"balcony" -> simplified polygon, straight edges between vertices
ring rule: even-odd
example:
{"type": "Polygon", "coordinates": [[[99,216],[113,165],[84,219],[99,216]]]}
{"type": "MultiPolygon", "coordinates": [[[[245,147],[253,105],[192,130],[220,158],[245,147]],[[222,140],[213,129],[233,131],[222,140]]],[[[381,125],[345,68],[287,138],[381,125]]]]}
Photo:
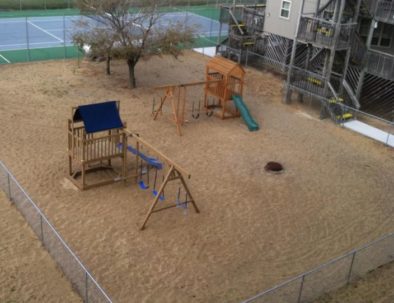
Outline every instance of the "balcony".
{"type": "Polygon", "coordinates": [[[300,21],[300,25],[298,33],[298,39],[307,43],[311,43],[318,47],[338,49],[345,49],[350,47],[352,35],[355,33],[356,24],[341,24],[339,28],[340,33],[337,39],[335,39],[336,23],[329,21],[312,17],[302,16],[300,21]]]}
{"type": "Polygon", "coordinates": [[[328,91],[325,87],[326,81],[327,79],[321,75],[305,70],[295,67],[294,66],[291,70],[289,85],[298,90],[305,93],[320,97],[325,98],[329,97],[328,91]]]}
{"type": "Polygon", "coordinates": [[[379,0],[377,4],[376,10],[374,16],[377,21],[379,21],[387,23],[394,24],[394,1],[390,0],[379,0]]]}
{"type": "Polygon", "coordinates": [[[367,54],[367,72],[373,75],[375,75],[385,79],[394,81],[394,56],[389,54],[384,53],[376,50],[369,50],[367,54]]]}

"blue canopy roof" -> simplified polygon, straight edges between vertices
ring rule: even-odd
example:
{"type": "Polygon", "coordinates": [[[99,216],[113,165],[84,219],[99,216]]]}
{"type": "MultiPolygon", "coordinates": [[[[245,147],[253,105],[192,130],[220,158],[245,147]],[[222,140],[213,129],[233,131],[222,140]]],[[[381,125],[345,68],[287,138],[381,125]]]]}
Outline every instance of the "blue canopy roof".
{"type": "Polygon", "coordinates": [[[73,118],[74,122],[83,121],[85,127],[86,133],[92,133],[107,130],[119,128],[123,127],[116,101],[106,101],[108,102],[99,103],[84,105],[79,106],[76,110],[73,118]]]}

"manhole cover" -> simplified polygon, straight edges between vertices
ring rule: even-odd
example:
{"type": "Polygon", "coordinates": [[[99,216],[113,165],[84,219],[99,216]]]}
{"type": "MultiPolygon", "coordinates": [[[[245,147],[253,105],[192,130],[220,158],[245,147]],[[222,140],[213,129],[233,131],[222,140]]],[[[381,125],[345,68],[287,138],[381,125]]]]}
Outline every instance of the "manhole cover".
{"type": "Polygon", "coordinates": [[[283,171],[284,170],[283,165],[277,162],[271,162],[273,161],[269,162],[265,165],[264,169],[269,172],[279,173],[283,171]]]}

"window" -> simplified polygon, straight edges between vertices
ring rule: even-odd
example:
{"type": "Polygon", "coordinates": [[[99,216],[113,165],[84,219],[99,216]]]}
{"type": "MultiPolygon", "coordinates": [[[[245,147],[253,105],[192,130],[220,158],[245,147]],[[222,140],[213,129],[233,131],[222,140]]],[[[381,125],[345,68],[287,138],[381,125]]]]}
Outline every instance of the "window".
{"type": "MultiPolygon", "coordinates": [[[[377,23],[372,36],[371,43],[372,46],[383,47],[390,47],[392,42],[391,43],[392,37],[392,33],[394,30],[394,26],[389,24],[385,24],[380,22],[378,23],[377,23]]],[[[362,20],[360,25],[359,30],[360,35],[364,42],[366,43],[370,28],[371,25],[369,20],[362,20]]]]}
{"type": "Polygon", "coordinates": [[[287,19],[289,19],[290,18],[291,2],[292,1],[286,0],[282,0],[281,8],[280,17],[287,19]]]}
{"type": "Polygon", "coordinates": [[[375,29],[371,43],[372,46],[385,47],[390,47],[391,45],[391,33],[393,29],[393,27],[388,24],[384,24],[379,22],[379,26],[375,29]]]}

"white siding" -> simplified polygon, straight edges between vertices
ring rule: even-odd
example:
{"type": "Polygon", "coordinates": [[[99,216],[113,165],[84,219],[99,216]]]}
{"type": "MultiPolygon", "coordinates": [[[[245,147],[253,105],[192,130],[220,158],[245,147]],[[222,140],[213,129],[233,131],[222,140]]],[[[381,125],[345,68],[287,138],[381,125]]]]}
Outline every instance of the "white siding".
{"type": "MultiPolygon", "coordinates": [[[[302,4],[302,0],[291,0],[292,3],[291,6],[290,18],[288,19],[281,18],[280,15],[281,10],[282,0],[267,0],[266,15],[264,30],[268,32],[282,36],[290,39],[294,39],[296,32],[297,23],[299,18],[301,14],[300,10],[302,4]]],[[[315,0],[305,0],[304,9],[304,13],[315,13],[316,9],[317,1],[315,0]]],[[[320,2],[324,3],[330,0],[323,0],[320,2]]]]}
{"type": "Polygon", "coordinates": [[[281,8],[282,0],[268,0],[267,2],[265,23],[264,28],[265,31],[291,39],[294,39],[296,28],[301,6],[302,0],[291,0],[291,6],[290,17],[291,18],[287,19],[280,17],[281,8]]]}

